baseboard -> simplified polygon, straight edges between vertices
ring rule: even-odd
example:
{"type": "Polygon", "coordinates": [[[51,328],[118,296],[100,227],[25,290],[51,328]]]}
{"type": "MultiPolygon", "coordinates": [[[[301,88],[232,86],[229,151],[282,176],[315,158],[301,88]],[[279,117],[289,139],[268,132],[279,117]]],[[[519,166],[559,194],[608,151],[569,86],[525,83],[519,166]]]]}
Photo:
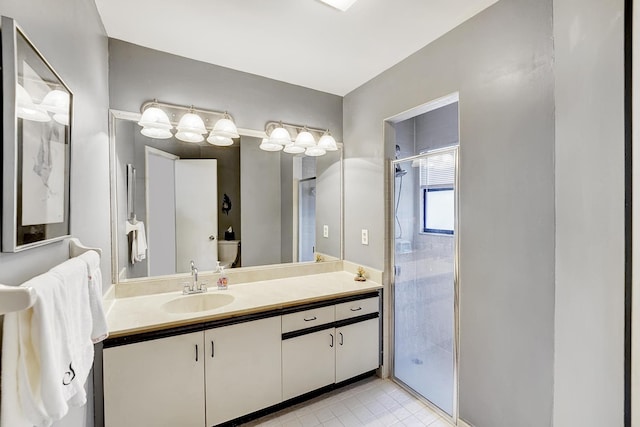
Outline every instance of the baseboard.
{"type": "Polygon", "coordinates": [[[457,426],[460,427],[475,427],[470,424],[459,418],[457,426]]]}

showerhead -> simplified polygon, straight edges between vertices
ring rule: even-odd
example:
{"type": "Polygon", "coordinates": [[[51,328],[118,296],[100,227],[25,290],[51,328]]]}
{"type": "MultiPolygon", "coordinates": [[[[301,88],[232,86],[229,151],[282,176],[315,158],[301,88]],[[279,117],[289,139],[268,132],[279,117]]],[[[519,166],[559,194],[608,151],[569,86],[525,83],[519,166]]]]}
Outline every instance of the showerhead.
{"type": "Polygon", "coordinates": [[[407,171],[403,169],[398,165],[396,165],[395,168],[395,177],[401,177],[407,174],[407,171]]]}

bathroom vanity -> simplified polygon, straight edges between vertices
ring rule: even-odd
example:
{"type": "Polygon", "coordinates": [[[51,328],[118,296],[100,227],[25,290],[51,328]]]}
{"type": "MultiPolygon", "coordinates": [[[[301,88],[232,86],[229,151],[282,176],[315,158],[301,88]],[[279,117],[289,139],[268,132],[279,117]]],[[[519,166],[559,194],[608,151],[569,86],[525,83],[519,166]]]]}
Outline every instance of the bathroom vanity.
{"type": "Polygon", "coordinates": [[[381,286],[373,282],[354,282],[352,274],[343,271],[232,285],[227,291],[215,291],[199,295],[183,296],[176,292],[116,299],[108,315],[111,337],[103,344],[104,426],[213,426],[233,423],[245,417],[277,409],[377,369],[381,360],[380,331],[381,286]]]}

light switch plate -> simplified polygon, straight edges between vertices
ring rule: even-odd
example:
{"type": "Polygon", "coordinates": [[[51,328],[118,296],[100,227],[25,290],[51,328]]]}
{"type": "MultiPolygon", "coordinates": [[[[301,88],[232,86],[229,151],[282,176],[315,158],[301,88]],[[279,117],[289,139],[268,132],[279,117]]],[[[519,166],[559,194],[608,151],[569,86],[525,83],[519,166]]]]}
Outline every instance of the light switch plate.
{"type": "Polygon", "coordinates": [[[324,225],[323,228],[323,236],[324,238],[328,238],[329,236],[329,229],[328,225],[324,225]]]}
{"type": "Polygon", "coordinates": [[[362,229],[361,234],[361,241],[362,245],[368,245],[368,229],[362,229]]]}

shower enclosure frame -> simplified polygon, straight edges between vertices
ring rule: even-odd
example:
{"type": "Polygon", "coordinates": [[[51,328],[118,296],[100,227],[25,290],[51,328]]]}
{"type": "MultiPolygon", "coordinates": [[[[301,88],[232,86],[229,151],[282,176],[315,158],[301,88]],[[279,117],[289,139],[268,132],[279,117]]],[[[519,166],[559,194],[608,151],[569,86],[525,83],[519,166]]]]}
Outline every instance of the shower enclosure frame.
{"type": "Polygon", "coordinates": [[[387,176],[389,198],[387,204],[388,224],[393,223],[393,226],[388,226],[387,234],[388,248],[389,252],[387,270],[389,274],[389,306],[390,310],[389,321],[389,373],[391,380],[397,383],[439,415],[455,425],[459,425],[459,399],[458,395],[459,365],[459,250],[460,235],[459,218],[459,201],[460,197],[459,182],[459,170],[460,144],[435,149],[417,155],[388,161],[387,176]],[[455,202],[454,221],[454,300],[453,351],[454,362],[453,371],[453,396],[452,414],[447,413],[395,376],[395,287],[395,211],[396,207],[395,198],[395,183],[396,165],[409,161],[417,160],[441,153],[456,151],[455,162],[455,189],[454,198],[455,202]]]}

